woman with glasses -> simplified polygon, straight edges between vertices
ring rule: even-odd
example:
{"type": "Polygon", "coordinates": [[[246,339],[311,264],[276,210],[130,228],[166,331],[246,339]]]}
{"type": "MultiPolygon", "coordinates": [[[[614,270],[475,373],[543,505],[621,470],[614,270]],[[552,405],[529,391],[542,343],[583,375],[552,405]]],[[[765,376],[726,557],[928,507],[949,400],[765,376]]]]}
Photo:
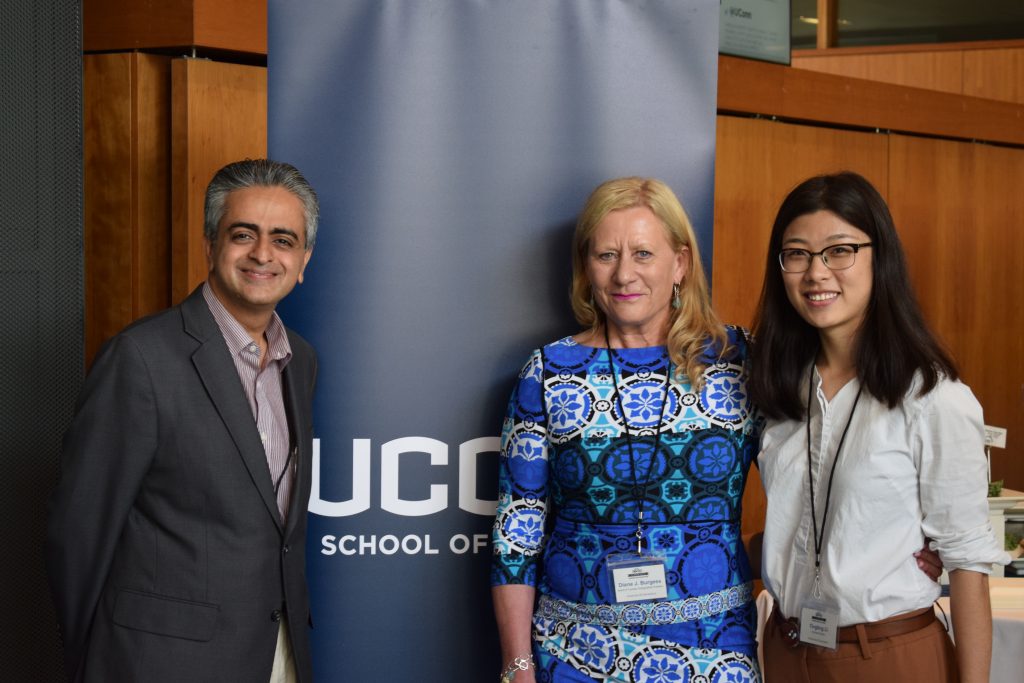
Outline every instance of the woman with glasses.
{"type": "Polygon", "coordinates": [[[812,177],[795,188],[781,204],[771,232],[767,267],[755,323],[750,388],[754,400],[768,419],[757,458],[768,501],[761,576],[776,603],[763,642],[766,681],[791,683],[805,681],[987,681],[992,644],[987,575],[993,562],[1006,562],[988,523],[987,478],[982,410],[969,389],[959,381],[954,362],[926,326],[911,288],[903,253],[888,207],[874,187],[856,173],[812,177]],[[919,569],[911,555],[929,537],[949,572],[955,649],[932,608],[941,588],[919,569]]]}

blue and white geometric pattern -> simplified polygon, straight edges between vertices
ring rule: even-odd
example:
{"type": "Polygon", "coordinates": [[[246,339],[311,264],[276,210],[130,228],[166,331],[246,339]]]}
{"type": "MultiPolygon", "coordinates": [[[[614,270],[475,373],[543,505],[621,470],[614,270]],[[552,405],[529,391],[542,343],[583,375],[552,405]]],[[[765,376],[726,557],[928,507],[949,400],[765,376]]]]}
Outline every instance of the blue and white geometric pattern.
{"type": "Polygon", "coordinates": [[[537,600],[536,615],[540,617],[608,626],[624,626],[631,627],[653,624],[661,625],[679,623],[715,616],[749,602],[752,598],[752,583],[746,583],[711,593],[682,600],[595,605],[575,602],[542,595],[537,600]]]}
{"type": "Polygon", "coordinates": [[[626,630],[534,617],[534,636],[538,681],[589,680],[613,683],[761,683],[761,678],[756,656],[713,648],[687,647],[655,637],[640,637],[626,630]],[[574,670],[565,676],[558,675],[564,665],[574,670]],[[588,678],[583,679],[573,674],[581,674],[588,678]]]}
{"type": "MultiPolygon", "coordinates": [[[[636,521],[642,506],[645,524],[645,547],[665,557],[668,595],[661,603],[684,606],[709,595],[739,595],[751,576],[740,538],[741,499],[750,463],[756,455],[761,421],[751,405],[746,389],[747,338],[738,328],[729,328],[727,352],[709,348],[702,359],[707,365],[700,390],[670,367],[666,347],[614,350],[614,380],[606,349],[581,346],[568,337],[534,352],[520,374],[502,430],[498,507],[493,536],[492,585],[523,584],[536,586],[545,603],[615,608],[607,576],[607,555],[636,550],[636,521]],[[632,436],[632,448],[623,427],[623,411],[632,436]]],[[[625,636],[621,625],[558,617],[544,640],[563,662],[593,670],[657,671],[669,651],[687,652],[688,662],[698,661],[697,650],[739,660],[755,655],[754,610],[749,594],[717,613],[678,622],[656,603],[642,603],[625,636]],[[624,654],[622,642],[630,642],[629,654],[624,654]]],[[[692,680],[710,680],[694,667],[692,680]]]]}

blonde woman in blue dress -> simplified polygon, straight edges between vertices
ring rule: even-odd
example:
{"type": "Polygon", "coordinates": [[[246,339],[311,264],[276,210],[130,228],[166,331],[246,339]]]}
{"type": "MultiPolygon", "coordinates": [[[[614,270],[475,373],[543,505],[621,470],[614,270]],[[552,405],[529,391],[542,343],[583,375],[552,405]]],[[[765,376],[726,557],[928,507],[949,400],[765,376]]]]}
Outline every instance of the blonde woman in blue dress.
{"type": "Polygon", "coordinates": [[[493,597],[502,646],[503,681],[675,683],[703,681],[760,682],[756,661],[755,608],[751,598],[751,573],[740,535],[741,496],[758,441],[758,421],[746,392],[747,343],[743,331],[722,325],[713,313],[697,245],[688,217],[669,187],[654,179],[622,178],[603,183],[591,194],[579,218],[574,236],[572,306],[583,331],[535,350],[520,373],[503,427],[498,509],[494,528],[493,597]]]}

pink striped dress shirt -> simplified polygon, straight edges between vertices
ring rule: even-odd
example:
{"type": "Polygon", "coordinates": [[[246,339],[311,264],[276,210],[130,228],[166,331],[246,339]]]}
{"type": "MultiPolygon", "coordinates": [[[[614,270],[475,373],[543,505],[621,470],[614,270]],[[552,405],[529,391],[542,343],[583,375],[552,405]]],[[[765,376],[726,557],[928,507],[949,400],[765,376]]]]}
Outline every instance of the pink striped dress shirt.
{"type": "Polygon", "coordinates": [[[273,313],[265,334],[268,344],[268,358],[264,368],[260,368],[259,347],[240,324],[227,310],[214,294],[208,282],[203,285],[203,296],[223,335],[251,409],[266,455],[271,481],[276,487],[277,502],[282,520],[286,520],[294,477],[295,457],[289,457],[291,444],[281,382],[282,372],[292,355],[285,328],[277,313],[273,313]]]}

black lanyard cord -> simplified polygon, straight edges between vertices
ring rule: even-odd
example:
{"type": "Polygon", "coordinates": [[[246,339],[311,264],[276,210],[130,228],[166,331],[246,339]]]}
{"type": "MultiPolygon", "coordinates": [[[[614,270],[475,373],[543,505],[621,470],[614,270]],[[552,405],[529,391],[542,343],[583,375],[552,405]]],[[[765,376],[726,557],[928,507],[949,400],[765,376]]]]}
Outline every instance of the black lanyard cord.
{"type": "Polygon", "coordinates": [[[273,488],[275,495],[278,493],[284,477],[293,461],[293,456],[295,455],[297,448],[293,446],[289,449],[287,457],[273,488]]]}
{"type": "Polygon", "coordinates": [[[633,481],[633,494],[636,498],[638,511],[637,524],[637,537],[638,553],[640,552],[644,527],[643,520],[645,497],[644,493],[649,485],[663,432],[664,416],[669,396],[671,372],[671,360],[668,361],[664,386],[664,393],[651,458],[644,480],[643,487],[640,487],[637,474],[637,460],[635,456],[633,440],[619,390],[614,360],[607,325],[605,331],[606,350],[613,381],[614,395],[618,407],[627,441],[630,457],[631,473],[633,481]]]}
{"type": "Polygon", "coordinates": [[[852,409],[841,436],[831,468],[828,481],[825,505],[823,513],[820,534],[818,529],[815,504],[813,466],[811,452],[811,403],[813,396],[813,379],[814,373],[813,366],[808,382],[808,394],[806,424],[808,474],[810,489],[810,496],[815,548],[815,564],[816,572],[820,571],[820,557],[825,531],[826,521],[830,504],[830,500],[835,471],[839,461],[845,439],[853,419],[863,388],[863,384],[859,388],[852,409]]]}

